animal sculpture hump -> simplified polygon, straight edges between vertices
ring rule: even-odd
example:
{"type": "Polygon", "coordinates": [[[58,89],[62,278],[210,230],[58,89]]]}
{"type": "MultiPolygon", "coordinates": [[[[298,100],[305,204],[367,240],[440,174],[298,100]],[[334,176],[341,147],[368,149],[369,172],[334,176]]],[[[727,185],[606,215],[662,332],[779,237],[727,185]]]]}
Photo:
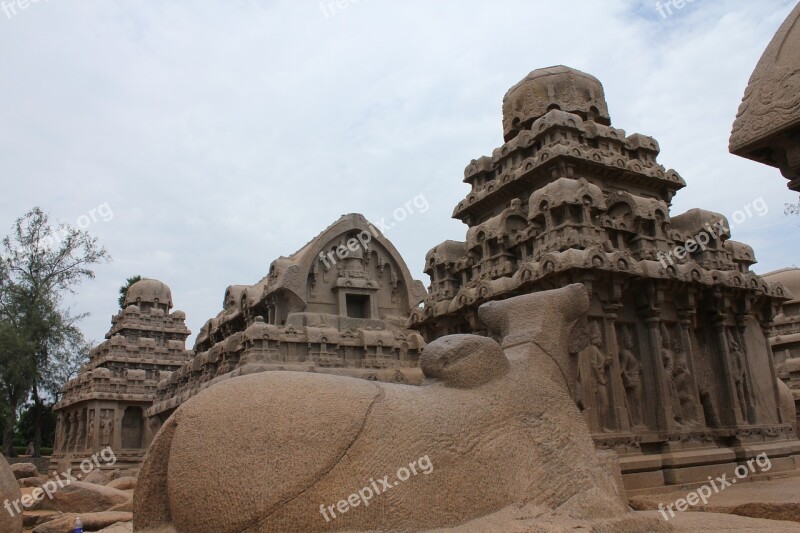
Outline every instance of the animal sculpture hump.
{"type": "Polygon", "coordinates": [[[370,408],[381,390],[372,382],[327,375],[277,372],[247,376],[220,383],[188,401],[165,425],[179,428],[171,439],[171,459],[166,472],[157,472],[158,465],[145,463],[141,477],[164,475],[181,483],[168,483],[167,488],[169,502],[202,502],[203,512],[197,513],[194,505],[179,505],[170,508],[173,523],[182,525],[180,531],[221,531],[218,524],[225,524],[224,531],[246,531],[256,527],[279,507],[285,505],[317,483],[338,463],[359,435],[370,408]]]}

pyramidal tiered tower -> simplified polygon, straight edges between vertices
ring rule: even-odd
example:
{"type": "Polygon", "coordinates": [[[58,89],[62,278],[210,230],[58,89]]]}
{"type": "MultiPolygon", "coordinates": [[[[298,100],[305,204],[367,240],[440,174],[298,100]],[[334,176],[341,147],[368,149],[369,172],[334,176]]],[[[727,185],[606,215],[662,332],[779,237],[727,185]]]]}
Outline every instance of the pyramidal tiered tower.
{"type": "Polygon", "coordinates": [[[627,489],[705,480],[709,474],[731,472],[739,462],[766,451],[778,469],[793,469],[800,445],[794,433],[792,405],[784,385],[777,380],[767,335],[777,304],[790,295],[780,284],[770,284],[748,269],[756,261],[751,247],[731,240],[727,220],[720,214],[697,209],[672,217],[669,210],[672,197],[686,185],[679,174],[658,164],[659,146],[654,138],[612,127],[602,85],[595,77],[564,66],[536,70],[507,92],[503,102],[504,145],[467,165],[464,180],[472,189],[452,214],[469,226],[465,242],[446,241],[427,253],[425,269],[432,282],[423,309],[413,311],[408,325],[422,332],[427,341],[452,333],[486,333],[476,311],[483,302],[583,282],[591,293],[587,347],[576,347],[571,369],[566,377],[598,445],[618,452],[627,489]]]}
{"type": "Polygon", "coordinates": [[[62,472],[71,465],[76,467],[82,460],[110,445],[117,457],[115,468],[139,465],[158,428],[145,423],[144,412],[154,401],[159,380],[169,375],[191,358],[192,352],[186,350],[185,342],[190,333],[185,324],[185,314],[181,311],[169,312],[173,306],[170,288],[161,281],[146,279],[129,286],[121,313],[112,316],[112,327],[106,335],[106,340],[90,351],[88,363],[82,367],[78,376],[65,384],[62,398],[55,406],[57,417],[56,439],[51,464],[52,468],[62,472]]]}

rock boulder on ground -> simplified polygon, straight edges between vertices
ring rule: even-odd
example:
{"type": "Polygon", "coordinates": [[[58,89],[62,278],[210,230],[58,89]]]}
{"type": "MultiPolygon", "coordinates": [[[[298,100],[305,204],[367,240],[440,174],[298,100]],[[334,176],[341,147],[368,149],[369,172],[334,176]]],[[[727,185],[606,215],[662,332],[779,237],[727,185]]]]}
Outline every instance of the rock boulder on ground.
{"type": "Polygon", "coordinates": [[[23,525],[26,529],[35,527],[62,516],[63,516],[63,513],[56,511],[30,511],[26,510],[23,514],[23,525]]]}
{"type": "Polygon", "coordinates": [[[108,483],[106,486],[120,490],[130,490],[135,489],[136,485],[136,479],[133,477],[120,477],[108,483]]]}
{"type": "Polygon", "coordinates": [[[82,481],[95,484],[102,485],[106,485],[110,480],[100,469],[93,470],[82,479],[82,481]]]}
{"type": "Polygon", "coordinates": [[[124,491],[100,485],[73,480],[70,484],[60,487],[53,493],[52,499],[46,497],[35,507],[42,510],[56,510],[68,513],[95,513],[105,511],[130,499],[130,494],[124,491]]]}
{"type": "Polygon", "coordinates": [[[38,477],[39,473],[38,468],[34,464],[30,463],[17,463],[12,465],[11,464],[11,469],[16,479],[21,479],[25,478],[38,477]]]}
{"type": "Polygon", "coordinates": [[[28,477],[24,478],[18,479],[18,483],[20,487],[25,488],[40,487],[44,483],[46,479],[39,477],[28,477]]]}
{"type": "MultiPolygon", "coordinates": [[[[11,502],[17,501],[21,496],[20,488],[13,472],[9,466],[5,458],[0,453],[0,505],[7,500],[11,502]]],[[[11,516],[4,508],[0,508],[0,533],[18,533],[22,531],[22,522],[23,518],[21,513],[11,516]]]]}
{"type": "Polygon", "coordinates": [[[32,533],[73,533],[73,528],[76,517],[80,516],[85,531],[96,531],[121,522],[130,522],[132,519],[132,513],[112,512],[99,512],[101,513],[66,514],[62,517],[43,524],[34,529],[32,533]]]}

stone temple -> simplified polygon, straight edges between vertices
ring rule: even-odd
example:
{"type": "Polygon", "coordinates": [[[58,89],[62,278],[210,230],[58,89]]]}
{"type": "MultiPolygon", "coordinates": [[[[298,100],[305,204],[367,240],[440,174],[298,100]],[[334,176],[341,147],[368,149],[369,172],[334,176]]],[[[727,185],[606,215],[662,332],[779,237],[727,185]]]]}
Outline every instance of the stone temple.
{"type": "MultiPolygon", "coordinates": [[[[794,299],[783,302],[775,319],[770,342],[773,351],[778,377],[786,383],[792,391],[798,413],[800,413],[800,299],[794,299]]],[[[764,275],[765,279],[771,282],[780,282],[795,296],[800,296],[800,268],[786,268],[764,275]]]]}
{"type": "Polygon", "coordinates": [[[504,145],[466,165],[464,180],[472,189],[452,214],[468,226],[466,241],[445,241],[426,254],[425,271],[432,281],[423,309],[414,310],[408,323],[430,342],[445,335],[463,333],[489,334],[477,311],[481,303],[581,283],[591,292],[588,328],[590,344],[573,355],[565,373],[597,447],[617,451],[626,488],[632,490],[706,480],[709,475],[732,471],[738,462],[767,451],[777,470],[795,470],[800,444],[793,429],[794,415],[786,406],[786,390],[776,377],[768,333],[778,305],[791,297],[780,283],[772,284],[749,270],[756,261],[751,247],[731,240],[726,218],[718,213],[696,209],[677,215],[670,214],[670,201],[686,184],[679,174],[658,164],[659,146],[654,138],[613,127],[600,81],[588,74],[562,66],[536,70],[507,92],[503,101],[504,145]]]}
{"type": "Polygon", "coordinates": [[[173,304],[170,288],[160,281],[145,279],[130,286],[125,297],[123,310],[112,317],[112,327],[106,335],[106,340],[90,351],[88,364],[82,367],[78,376],[64,385],[62,398],[54,407],[57,414],[56,438],[50,467],[64,473],[71,463],[75,467],[85,458],[110,445],[118,458],[118,467],[137,465],[141,462],[158,427],[151,427],[145,420],[145,411],[153,402],[159,381],[190,359],[191,355],[185,348],[185,342],[190,333],[185,324],[185,314],[181,311],[170,312],[173,304]]]}
{"type": "Polygon", "coordinates": [[[274,260],[266,277],[254,285],[236,285],[226,288],[222,311],[202,327],[194,347],[194,357],[158,385],[157,399],[147,413],[155,425],[166,420],[179,405],[209,386],[236,376],[274,370],[308,371],[353,376],[375,381],[418,384],[423,380],[418,361],[424,342],[419,333],[404,327],[411,310],[421,302],[427,292],[421,282],[413,279],[404,261],[393,245],[360,214],[343,216],[294,254],[274,260]]]}

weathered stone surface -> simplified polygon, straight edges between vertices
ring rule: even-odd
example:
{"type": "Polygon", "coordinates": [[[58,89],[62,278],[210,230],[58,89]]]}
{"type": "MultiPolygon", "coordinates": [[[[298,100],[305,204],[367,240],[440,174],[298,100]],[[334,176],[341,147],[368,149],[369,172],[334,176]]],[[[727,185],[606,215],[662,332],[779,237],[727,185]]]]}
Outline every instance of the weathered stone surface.
{"type": "Polygon", "coordinates": [[[72,481],[71,483],[55,491],[51,500],[45,497],[37,506],[38,509],[47,510],[56,510],[68,513],[89,513],[105,511],[116,505],[126,502],[131,497],[127,492],[100,485],[78,481],[72,481]]]}
{"type": "Polygon", "coordinates": [[[131,493],[130,498],[125,502],[121,504],[109,508],[109,511],[114,512],[133,512],[133,493],[131,493]]]}
{"type": "Polygon", "coordinates": [[[121,477],[111,481],[106,484],[106,486],[120,490],[130,490],[136,488],[136,478],[132,477],[121,477]]]}
{"type": "Polygon", "coordinates": [[[800,23],[800,4],[798,4],[783,23],[766,49],[752,74],[742,100],[730,137],[729,148],[732,153],[778,168],[785,177],[790,180],[789,187],[800,192],[800,144],[797,137],[797,129],[800,124],[800,23]]]}
{"type": "Polygon", "coordinates": [[[76,517],[80,517],[84,527],[84,531],[97,531],[120,522],[129,522],[133,519],[131,513],[119,512],[100,512],[96,513],[66,514],[63,517],[55,519],[39,526],[34,529],[32,533],[72,533],[76,517]]]}
{"type": "MultiPolygon", "coordinates": [[[[493,380],[458,389],[432,376],[419,388],[320,374],[294,373],[266,373],[232,379],[204,391],[181,406],[160,430],[143,465],[134,499],[135,531],[171,525],[180,531],[293,531],[420,530],[460,524],[525,501],[543,511],[589,521],[627,516],[608,463],[597,457],[585,423],[572,400],[560,367],[569,361],[571,340],[584,330],[588,296],[582,284],[553,291],[541,292],[490,304],[482,309],[482,318],[498,336],[508,339],[504,362],[495,358],[495,365],[511,367],[508,372],[495,372],[493,380]],[[414,459],[428,457],[431,469],[392,485],[389,494],[377,494],[367,507],[359,506],[326,523],[319,504],[334,504],[386,473],[388,482],[414,459]],[[237,434],[238,454],[220,449],[216,435],[237,434]]],[[[459,353],[459,362],[482,357],[486,339],[472,344],[464,337],[445,353],[459,353]]]]}
{"type": "MultiPolygon", "coordinates": [[[[97,533],[131,533],[133,530],[133,526],[131,522],[122,522],[115,524],[101,530],[97,533]]],[[[173,532],[161,531],[156,533],[175,533],[173,532]]]]}
{"type": "Polygon", "coordinates": [[[505,374],[509,369],[509,364],[499,344],[492,339],[471,335],[450,335],[437,340],[426,346],[421,356],[420,365],[426,377],[439,379],[450,386],[464,388],[472,388],[492,380],[505,374]]]}
{"type": "Polygon", "coordinates": [[[11,469],[16,479],[20,479],[37,477],[40,475],[37,468],[34,464],[30,463],[16,463],[11,465],[11,469]]]}
{"type": "Polygon", "coordinates": [[[36,487],[40,487],[44,482],[46,478],[38,477],[28,477],[24,478],[18,479],[19,486],[25,488],[36,487]]]}
{"type": "Polygon", "coordinates": [[[30,511],[26,510],[23,514],[23,524],[25,528],[33,528],[37,526],[60,517],[64,514],[59,511],[44,511],[40,510],[30,511]]]}
{"type": "MultiPolygon", "coordinates": [[[[0,455],[0,505],[6,501],[13,502],[18,501],[21,497],[21,492],[16,478],[14,473],[9,466],[4,456],[0,455]]],[[[13,517],[4,508],[0,508],[0,533],[20,533],[22,529],[23,516],[15,512],[13,517]]]]}
{"type": "MultiPolygon", "coordinates": [[[[87,483],[91,483],[101,485],[107,485],[110,480],[102,471],[98,469],[94,469],[81,480],[87,483]]],[[[119,488],[118,486],[113,488],[119,488]]]]}
{"type": "MultiPolygon", "coordinates": [[[[754,518],[800,522],[800,477],[795,477],[738,483],[708,497],[707,503],[698,502],[696,506],[689,507],[692,510],[713,513],[732,514],[754,518]]],[[[630,505],[637,510],[658,510],[680,499],[686,499],[690,491],[682,490],[657,495],[637,496],[630,498],[630,505]]]]}

